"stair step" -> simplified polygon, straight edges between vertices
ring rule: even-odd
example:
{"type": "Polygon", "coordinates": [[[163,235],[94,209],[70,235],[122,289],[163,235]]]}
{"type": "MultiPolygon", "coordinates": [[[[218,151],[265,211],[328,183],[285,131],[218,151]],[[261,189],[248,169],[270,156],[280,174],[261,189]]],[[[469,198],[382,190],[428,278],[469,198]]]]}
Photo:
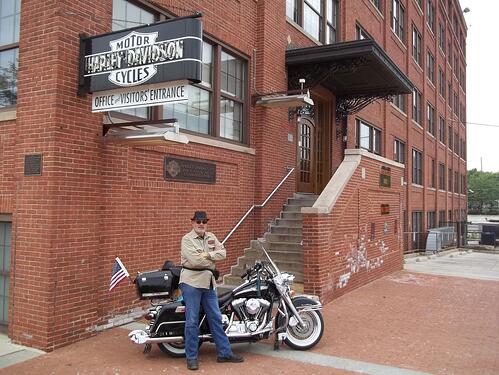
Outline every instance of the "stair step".
{"type": "Polygon", "coordinates": [[[302,236],[300,232],[300,234],[290,233],[265,233],[265,238],[268,243],[279,242],[297,243],[301,243],[302,239],[302,236]]]}
{"type": "Polygon", "coordinates": [[[291,227],[272,225],[270,228],[271,235],[272,234],[291,234],[298,235],[302,236],[302,228],[300,227],[291,227]]]}
{"type": "Polygon", "coordinates": [[[266,249],[269,254],[270,254],[274,251],[287,251],[292,252],[303,251],[303,247],[301,243],[287,242],[278,242],[274,241],[268,243],[266,249]]]}
{"type": "Polygon", "coordinates": [[[285,219],[297,219],[302,220],[303,218],[302,213],[300,212],[287,212],[283,211],[280,215],[280,218],[285,219]]]}
{"type": "Polygon", "coordinates": [[[281,226],[283,226],[291,228],[299,228],[301,229],[303,225],[303,223],[302,219],[289,219],[277,218],[276,221],[276,225],[281,226]]]}
{"type": "Polygon", "coordinates": [[[301,209],[302,207],[298,205],[291,205],[285,204],[282,211],[285,212],[292,212],[301,213],[301,209]]]}

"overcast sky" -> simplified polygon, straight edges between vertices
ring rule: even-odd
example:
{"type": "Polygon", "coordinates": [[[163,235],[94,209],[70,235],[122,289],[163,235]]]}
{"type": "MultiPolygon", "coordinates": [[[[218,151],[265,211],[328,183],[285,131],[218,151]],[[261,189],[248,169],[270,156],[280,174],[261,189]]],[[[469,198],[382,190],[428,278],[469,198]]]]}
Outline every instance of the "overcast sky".
{"type": "Polygon", "coordinates": [[[467,7],[471,10],[464,15],[468,29],[467,38],[467,153],[467,166],[468,170],[475,168],[491,172],[499,172],[499,54],[496,29],[498,20],[499,8],[499,0],[460,0],[463,9],[467,7]],[[486,126],[475,125],[474,123],[490,125],[486,126]]]}

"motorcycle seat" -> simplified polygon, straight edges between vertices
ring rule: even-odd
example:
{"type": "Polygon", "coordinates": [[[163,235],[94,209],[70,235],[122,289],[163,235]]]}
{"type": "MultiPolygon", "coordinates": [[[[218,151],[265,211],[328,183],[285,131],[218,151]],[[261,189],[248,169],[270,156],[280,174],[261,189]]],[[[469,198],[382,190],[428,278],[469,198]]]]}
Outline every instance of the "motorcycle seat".
{"type": "Polygon", "coordinates": [[[230,291],[218,296],[218,302],[219,306],[221,306],[225,304],[226,302],[232,298],[232,291],[230,291]]]}

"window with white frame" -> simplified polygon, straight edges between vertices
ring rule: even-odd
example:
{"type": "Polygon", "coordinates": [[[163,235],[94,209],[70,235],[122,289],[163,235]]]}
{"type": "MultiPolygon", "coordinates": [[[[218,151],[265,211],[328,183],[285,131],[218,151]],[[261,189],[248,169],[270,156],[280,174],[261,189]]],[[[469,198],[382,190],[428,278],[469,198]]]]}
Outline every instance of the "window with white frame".
{"type": "Polygon", "coordinates": [[[408,97],[404,94],[397,94],[399,95],[394,95],[392,98],[392,103],[403,112],[406,113],[407,111],[407,102],[406,97],[408,97]]]}
{"type": "Polygon", "coordinates": [[[435,31],[435,5],[433,1],[434,0],[427,0],[427,10],[426,15],[427,23],[429,27],[434,34],[435,31]]]}
{"type": "Polygon", "coordinates": [[[405,164],[405,143],[395,138],[394,143],[394,160],[400,163],[405,164]]]}
{"type": "Polygon", "coordinates": [[[357,119],[357,147],[365,149],[373,153],[377,154],[381,154],[381,131],[359,119],[357,119]]]}
{"type": "Polygon", "coordinates": [[[445,136],[445,132],[446,126],[444,117],[440,115],[439,118],[439,141],[444,144],[445,144],[446,139],[445,136]]]}
{"type": "Polygon", "coordinates": [[[177,118],[181,129],[222,138],[241,143],[245,143],[247,139],[247,131],[244,125],[245,111],[247,99],[246,91],[247,85],[247,62],[244,58],[224,49],[219,44],[203,41],[203,63],[201,83],[189,86],[188,99],[187,103],[166,104],[163,108],[163,117],[168,118],[177,118]]]}
{"type": "Polygon", "coordinates": [[[441,67],[439,67],[438,79],[439,89],[439,93],[441,97],[445,99],[445,82],[446,84],[444,73],[441,67]]]}
{"type": "Polygon", "coordinates": [[[18,66],[19,44],[20,14],[21,0],[2,0],[0,3],[0,108],[10,107],[16,105],[17,101],[17,78],[18,66]]]}
{"type": "Polygon", "coordinates": [[[435,59],[432,53],[428,49],[427,54],[427,76],[429,80],[433,83],[435,82],[435,59]]]}
{"type": "Polygon", "coordinates": [[[446,53],[446,40],[445,25],[441,22],[439,22],[438,42],[439,46],[439,47],[444,54],[446,53]]]}
{"type": "Polygon", "coordinates": [[[392,0],[391,15],[391,27],[392,31],[396,34],[401,41],[405,43],[405,9],[403,5],[400,0],[392,0]]]}
{"type": "Polygon", "coordinates": [[[417,64],[421,66],[422,64],[422,50],[421,52],[422,44],[422,37],[419,31],[414,24],[412,27],[412,55],[417,64]]]}
{"type": "Polygon", "coordinates": [[[291,20],[303,28],[305,32],[317,40],[325,44],[335,43],[338,38],[338,0],[286,0],[286,17],[291,20]]]}
{"type": "Polygon", "coordinates": [[[435,159],[431,158],[429,158],[429,169],[430,167],[429,174],[429,179],[430,177],[429,186],[432,188],[436,188],[436,163],[435,159]]]}
{"type": "Polygon", "coordinates": [[[435,136],[435,108],[429,103],[427,103],[427,131],[434,136],[435,136]]]}
{"type": "Polygon", "coordinates": [[[412,100],[413,98],[412,105],[412,118],[417,124],[421,125],[422,115],[422,111],[421,107],[422,105],[421,100],[422,96],[420,92],[415,88],[413,89],[412,100]]]}
{"type": "Polygon", "coordinates": [[[439,189],[441,190],[445,190],[445,164],[441,163],[439,163],[439,176],[438,174],[439,182],[439,189]]]}
{"type": "Polygon", "coordinates": [[[413,148],[412,153],[412,183],[418,185],[422,185],[423,183],[422,157],[422,153],[419,151],[413,148]]]}

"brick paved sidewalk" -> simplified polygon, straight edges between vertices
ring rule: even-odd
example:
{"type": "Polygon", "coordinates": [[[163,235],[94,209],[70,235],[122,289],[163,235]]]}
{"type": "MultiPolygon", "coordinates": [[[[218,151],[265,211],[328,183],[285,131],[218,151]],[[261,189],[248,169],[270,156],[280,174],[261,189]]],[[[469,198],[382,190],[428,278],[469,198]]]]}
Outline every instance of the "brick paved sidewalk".
{"type": "MultiPolygon", "coordinates": [[[[247,360],[241,364],[216,364],[214,346],[204,344],[201,349],[199,373],[206,374],[260,373],[279,374],[350,374],[354,373],[410,375],[420,373],[478,375],[499,374],[499,282],[446,276],[440,276],[400,271],[372,283],[348,294],[325,306],[324,313],[326,330],[320,345],[308,352],[298,352],[287,349],[275,352],[266,343],[234,345],[235,351],[244,355],[247,360]]],[[[126,329],[115,328],[89,339],[7,368],[0,370],[0,374],[171,374],[193,373],[186,370],[184,360],[166,357],[156,346],[148,356],[141,353],[141,348],[128,340],[126,329]]]]}

